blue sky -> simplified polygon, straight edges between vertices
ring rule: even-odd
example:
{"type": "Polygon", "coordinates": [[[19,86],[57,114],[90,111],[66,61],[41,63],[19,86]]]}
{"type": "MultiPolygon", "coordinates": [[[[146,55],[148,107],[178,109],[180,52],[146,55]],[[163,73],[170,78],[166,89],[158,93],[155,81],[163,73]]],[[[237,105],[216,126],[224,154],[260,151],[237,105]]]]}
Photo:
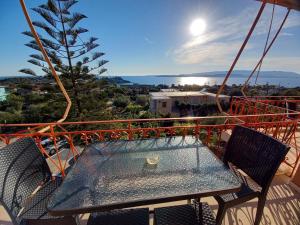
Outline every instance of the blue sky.
{"type": "MultiPolygon", "coordinates": [[[[89,29],[88,36],[94,36],[99,38],[100,50],[106,53],[105,59],[111,61],[107,65],[108,75],[139,75],[162,74],[176,74],[223,70],[228,70],[260,6],[259,2],[251,0],[153,0],[81,0],[73,9],[89,16],[80,25],[89,29]],[[189,27],[195,18],[202,18],[206,21],[207,29],[201,36],[195,37],[190,34],[189,27]]],[[[19,69],[31,66],[27,62],[29,54],[33,51],[24,45],[29,40],[20,33],[28,28],[20,8],[18,0],[0,1],[0,25],[1,29],[0,42],[1,46],[0,57],[0,76],[10,76],[17,75],[19,69]]],[[[292,11],[284,29],[265,60],[262,70],[277,70],[292,71],[300,73],[300,12],[292,11]]],[[[270,4],[265,10],[264,15],[238,64],[236,69],[252,69],[262,52],[266,37],[272,9],[270,4]]],[[[287,9],[276,7],[273,31],[277,28],[287,9]]],[[[28,9],[41,4],[43,0],[27,0],[28,9]]],[[[31,10],[32,19],[36,19],[35,13],[31,10]]]]}

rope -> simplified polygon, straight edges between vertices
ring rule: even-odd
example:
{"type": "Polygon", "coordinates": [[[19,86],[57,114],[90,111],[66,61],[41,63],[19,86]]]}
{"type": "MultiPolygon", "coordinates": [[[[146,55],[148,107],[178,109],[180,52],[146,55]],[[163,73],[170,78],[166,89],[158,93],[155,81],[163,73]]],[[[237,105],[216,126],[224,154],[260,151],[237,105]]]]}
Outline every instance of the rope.
{"type": "Polygon", "coordinates": [[[219,100],[219,96],[222,92],[229,77],[230,77],[233,70],[241,55],[251,36],[264,9],[266,4],[266,2],[262,2],[262,4],[252,25],[238,53],[224,79],[222,84],[219,89],[216,95],[216,101],[218,108],[221,113],[223,113],[223,110],[219,100]]]}
{"type": "MultiPolygon", "coordinates": [[[[270,35],[272,28],[274,14],[275,8],[275,0],[273,3],[273,7],[272,12],[271,19],[268,32],[266,42],[264,48],[263,53],[264,55],[268,44],[270,35]]],[[[257,84],[257,80],[260,73],[262,64],[263,64],[263,60],[262,60],[259,66],[256,76],[255,80],[255,84],[257,84]]]]}
{"type": "Polygon", "coordinates": [[[261,63],[263,59],[266,55],[270,49],[277,38],[279,34],[282,29],[282,28],[286,21],[290,12],[290,9],[288,9],[286,14],[280,26],[272,40],[268,46],[266,50],[262,56],[259,61],[256,65],[252,72],[246,81],[241,89],[241,91],[244,97],[246,97],[245,92],[244,94],[244,89],[245,89],[249,81],[252,77],[258,67],[261,63]]]}

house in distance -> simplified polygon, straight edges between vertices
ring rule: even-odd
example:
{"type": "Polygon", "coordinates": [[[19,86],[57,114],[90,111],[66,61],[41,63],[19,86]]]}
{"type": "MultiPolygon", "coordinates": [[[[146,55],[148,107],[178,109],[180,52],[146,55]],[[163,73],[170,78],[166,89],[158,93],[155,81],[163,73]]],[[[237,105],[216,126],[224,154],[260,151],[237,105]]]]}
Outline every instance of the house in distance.
{"type": "MultiPolygon", "coordinates": [[[[190,116],[194,115],[195,110],[192,110],[200,106],[207,105],[211,105],[216,103],[216,94],[203,91],[180,91],[176,89],[161,89],[161,92],[150,92],[150,111],[157,114],[175,116],[190,116]],[[182,113],[183,110],[186,113],[182,113]]],[[[229,103],[230,99],[230,96],[224,95],[220,95],[219,98],[221,103],[229,103]]]]}

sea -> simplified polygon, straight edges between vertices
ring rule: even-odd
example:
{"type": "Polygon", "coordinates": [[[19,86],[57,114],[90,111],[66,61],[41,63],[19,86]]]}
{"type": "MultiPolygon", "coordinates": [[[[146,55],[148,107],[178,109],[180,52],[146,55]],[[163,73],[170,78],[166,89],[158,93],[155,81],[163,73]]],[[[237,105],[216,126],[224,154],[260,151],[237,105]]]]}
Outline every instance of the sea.
{"type": "MultiPolygon", "coordinates": [[[[225,72],[210,72],[211,75],[206,76],[204,75],[199,75],[195,76],[189,75],[180,76],[176,75],[160,75],[128,76],[118,76],[123,79],[130,82],[132,84],[156,85],[160,85],[160,84],[169,86],[176,85],[207,85],[211,86],[215,85],[219,85],[224,81],[225,72]]],[[[291,88],[296,87],[300,87],[300,75],[299,73],[276,71],[265,71],[260,73],[263,75],[258,78],[257,84],[261,85],[265,85],[267,84],[271,85],[287,87],[291,88]]],[[[227,85],[239,85],[244,83],[248,76],[250,71],[238,71],[237,74],[233,74],[227,81],[227,85]]],[[[5,100],[7,95],[5,88],[2,86],[0,86],[0,101],[5,100]]],[[[4,76],[0,76],[0,80],[8,78],[4,76]]],[[[250,81],[250,85],[255,85],[254,81],[250,81]]]]}
{"type": "MultiPolygon", "coordinates": [[[[208,86],[218,85],[222,83],[224,79],[224,76],[215,76],[211,77],[207,76],[208,77],[202,76],[161,76],[122,76],[123,79],[128,81],[132,83],[150,85],[157,85],[161,84],[171,86],[172,84],[177,85],[210,85],[208,86]]],[[[267,84],[272,85],[288,87],[300,87],[300,76],[285,76],[281,77],[275,76],[277,77],[259,77],[257,84],[263,85],[267,84]]],[[[233,77],[228,79],[227,85],[231,85],[235,84],[237,85],[244,84],[246,77],[233,77]]],[[[255,83],[253,80],[249,85],[254,85],[255,83]]]]}

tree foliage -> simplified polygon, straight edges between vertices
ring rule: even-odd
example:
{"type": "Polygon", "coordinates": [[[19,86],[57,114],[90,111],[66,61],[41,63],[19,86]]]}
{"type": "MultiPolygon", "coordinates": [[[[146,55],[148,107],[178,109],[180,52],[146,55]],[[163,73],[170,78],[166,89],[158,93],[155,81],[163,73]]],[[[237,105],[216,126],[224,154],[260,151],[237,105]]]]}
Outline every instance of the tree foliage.
{"type": "Polygon", "coordinates": [[[129,98],[125,96],[119,96],[115,98],[113,102],[113,105],[120,108],[125,108],[130,102],[129,98]]]}
{"type": "MultiPolygon", "coordinates": [[[[83,40],[82,36],[89,31],[79,25],[82,20],[88,17],[78,12],[72,12],[72,7],[79,1],[73,0],[48,0],[47,2],[32,9],[36,13],[40,16],[41,20],[39,21],[33,21],[34,26],[38,28],[38,34],[43,45],[57,73],[63,78],[63,82],[67,84],[68,88],[73,90],[73,97],[76,103],[78,116],[82,111],[80,93],[81,89],[85,91],[87,89],[78,87],[89,81],[91,82],[95,80],[96,75],[100,75],[106,71],[104,65],[109,61],[101,59],[105,54],[96,50],[99,46],[97,37],[91,37],[83,40]]],[[[35,50],[35,53],[30,55],[28,62],[38,68],[39,73],[30,68],[21,69],[20,72],[36,76],[39,75],[50,75],[50,71],[33,36],[31,32],[27,31],[22,33],[32,39],[27,43],[25,45],[35,50]]]]}

